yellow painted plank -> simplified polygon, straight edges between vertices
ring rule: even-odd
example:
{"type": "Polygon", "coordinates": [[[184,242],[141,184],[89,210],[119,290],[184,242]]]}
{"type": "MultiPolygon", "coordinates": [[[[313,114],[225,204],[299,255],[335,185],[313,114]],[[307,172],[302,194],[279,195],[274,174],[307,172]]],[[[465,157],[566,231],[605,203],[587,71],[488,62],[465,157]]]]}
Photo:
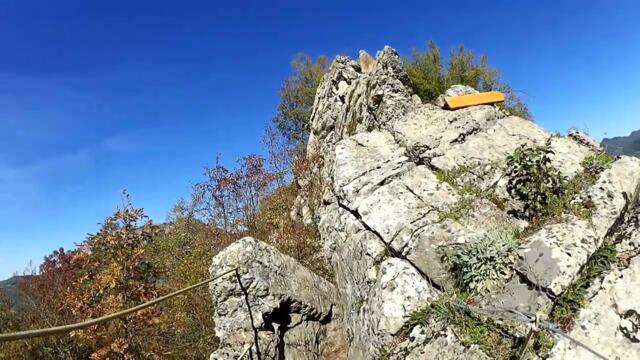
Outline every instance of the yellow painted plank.
{"type": "Polygon", "coordinates": [[[501,102],[505,100],[504,94],[498,91],[491,91],[487,92],[451,97],[445,97],[445,101],[448,108],[452,110],[470,106],[485,104],[491,104],[501,102]]]}

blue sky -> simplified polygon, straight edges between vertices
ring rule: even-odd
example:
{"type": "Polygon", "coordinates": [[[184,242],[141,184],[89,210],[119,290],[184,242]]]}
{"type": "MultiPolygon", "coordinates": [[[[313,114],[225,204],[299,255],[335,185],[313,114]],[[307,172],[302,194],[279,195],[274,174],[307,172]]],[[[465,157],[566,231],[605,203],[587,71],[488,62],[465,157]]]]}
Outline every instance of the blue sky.
{"type": "Polygon", "coordinates": [[[265,125],[274,115],[279,84],[289,74],[289,61],[298,51],[314,55],[356,54],[362,48],[373,54],[387,43],[406,55],[432,37],[445,50],[461,42],[471,49],[488,55],[491,64],[499,68],[506,80],[523,93],[539,125],[562,132],[573,126],[586,129],[596,138],[625,134],[640,127],[640,5],[635,1],[460,1],[453,4],[443,1],[364,1],[269,2],[221,1],[52,1],[2,0],[0,10],[0,279],[25,268],[31,259],[37,265],[43,256],[59,246],[70,247],[98,228],[98,223],[120,203],[119,191],[126,188],[155,221],[164,221],[168,210],[181,197],[188,195],[191,185],[199,180],[204,166],[221,153],[223,162],[230,165],[242,154],[261,151],[259,139],[265,125]]]}

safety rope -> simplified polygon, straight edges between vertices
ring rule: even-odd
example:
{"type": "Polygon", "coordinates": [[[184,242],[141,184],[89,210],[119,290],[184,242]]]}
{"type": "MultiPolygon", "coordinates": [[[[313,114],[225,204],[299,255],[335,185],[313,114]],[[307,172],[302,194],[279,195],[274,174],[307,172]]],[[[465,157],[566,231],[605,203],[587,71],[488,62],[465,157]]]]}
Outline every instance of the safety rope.
{"type": "Polygon", "coordinates": [[[48,328],[42,329],[24,331],[4,334],[0,334],[0,342],[12,341],[47,336],[62,334],[96,325],[134,313],[157,304],[214,281],[237,270],[237,268],[233,268],[220,274],[195,284],[136,306],[116,313],[110,314],[97,318],[88,320],[78,323],[48,328]]]}
{"type": "MultiPolygon", "coordinates": [[[[491,308],[479,308],[474,306],[470,306],[459,302],[458,305],[472,312],[478,313],[485,316],[501,320],[513,321],[532,324],[532,333],[540,329],[545,329],[562,337],[563,337],[588,351],[594,355],[604,360],[608,360],[607,358],[586,344],[574,338],[563,332],[558,324],[549,320],[543,319],[543,314],[537,314],[526,312],[511,308],[503,308],[499,307],[491,308]]],[[[524,352],[528,346],[528,340],[525,346],[524,352]]],[[[530,337],[532,334],[530,331],[530,337]]]]}
{"type": "MultiPolygon", "coordinates": [[[[237,272],[238,268],[233,268],[220,274],[195,284],[131,308],[115,313],[73,324],[42,329],[24,331],[4,334],[0,334],[0,342],[14,341],[18,340],[62,334],[96,325],[134,313],[214,281],[231,273],[237,272]]],[[[609,360],[589,346],[561,331],[560,326],[556,323],[542,318],[541,314],[534,314],[510,308],[480,308],[461,303],[455,304],[469,311],[489,317],[501,320],[513,321],[527,323],[533,326],[527,337],[526,344],[522,354],[526,351],[534,331],[541,329],[545,329],[549,331],[565,338],[590,352],[596,356],[604,360],[609,360]]],[[[254,344],[247,345],[238,359],[242,359],[254,344]]]]}

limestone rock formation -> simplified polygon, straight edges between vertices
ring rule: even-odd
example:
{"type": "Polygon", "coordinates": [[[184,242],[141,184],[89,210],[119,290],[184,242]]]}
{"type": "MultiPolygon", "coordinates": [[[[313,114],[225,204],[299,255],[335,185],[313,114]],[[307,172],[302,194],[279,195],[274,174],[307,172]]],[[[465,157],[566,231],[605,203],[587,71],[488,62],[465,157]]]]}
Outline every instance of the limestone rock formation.
{"type": "MultiPolygon", "coordinates": [[[[575,325],[569,335],[582,342],[589,344],[602,355],[609,359],[635,359],[640,358],[640,300],[638,296],[640,291],[640,223],[640,206],[636,208],[628,214],[620,229],[612,236],[617,240],[617,248],[621,261],[601,282],[594,284],[590,290],[590,301],[580,313],[575,325]]],[[[599,359],[597,356],[563,338],[552,351],[550,359],[599,359]]]]}
{"type": "Polygon", "coordinates": [[[248,345],[254,357],[262,359],[292,359],[315,360],[325,358],[330,354],[337,351],[344,345],[340,336],[340,322],[334,320],[340,315],[337,307],[337,293],[333,285],[300,265],[293,259],[280,253],[274,247],[248,237],[234,243],[214,257],[210,270],[213,275],[236,268],[237,274],[227,276],[210,285],[214,302],[216,334],[221,340],[220,347],[211,356],[211,360],[236,359],[248,345]]]}
{"type": "MultiPolygon", "coordinates": [[[[365,65],[342,56],[336,58],[318,89],[313,110],[307,155],[314,166],[311,173],[321,180],[321,193],[312,210],[311,199],[299,196],[293,214],[318,225],[325,254],[335,272],[335,286],[319,278],[258,243],[245,239],[216,257],[210,271],[214,274],[235,265],[246,266],[246,281],[260,346],[283,344],[287,359],[321,358],[322,347],[330,348],[343,340],[347,359],[376,359],[384,349],[397,358],[456,358],[485,359],[488,355],[450,326],[404,328],[413,311],[430,303],[456,285],[446,258],[459,248],[488,233],[505,229],[526,233],[519,250],[519,258],[507,280],[477,299],[480,305],[520,308],[548,314],[559,297],[578,279],[587,261],[607,240],[626,247],[625,258],[592,293],[572,332],[593,342],[594,347],[610,341],[611,353],[626,359],[637,356],[640,292],[637,282],[640,260],[636,258],[640,230],[629,215],[638,213],[636,202],[640,186],[640,159],[621,156],[572,202],[589,202],[590,218],[566,214],[534,230],[527,222],[513,215],[523,205],[509,196],[505,177],[506,157],[521,145],[549,147],[553,152],[550,162],[566,177],[583,176],[583,160],[602,151],[598,144],[579,131],[563,136],[551,134],[530,121],[507,114],[497,106],[483,105],[450,111],[433,104],[424,104],[413,94],[399,55],[387,46],[365,65]],[[314,331],[302,337],[322,346],[307,354],[290,345],[294,342],[279,337],[271,316],[285,305],[300,309],[301,322],[314,331]],[[462,168],[469,170],[457,178],[464,186],[442,180],[442,174],[462,168]],[[493,197],[468,195],[470,187],[475,195],[491,193],[493,197]]],[[[223,351],[237,351],[253,340],[240,290],[229,282],[212,286],[216,307],[217,333],[223,344],[223,351]]],[[[552,352],[555,359],[582,358],[583,352],[560,340],[552,352]]],[[[475,90],[457,86],[444,95],[466,94],[475,90]]]]}

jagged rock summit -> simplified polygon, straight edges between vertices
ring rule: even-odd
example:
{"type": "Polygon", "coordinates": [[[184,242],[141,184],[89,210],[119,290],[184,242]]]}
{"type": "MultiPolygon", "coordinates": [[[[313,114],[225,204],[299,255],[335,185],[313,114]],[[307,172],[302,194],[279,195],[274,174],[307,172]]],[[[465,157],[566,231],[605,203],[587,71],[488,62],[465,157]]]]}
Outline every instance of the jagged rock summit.
{"type": "MultiPolygon", "coordinates": [[[[640,283],[640,259],[636,258],[640,245],[640,212],[636,205],[640,184],[640,159],[622,156],[597,175],[597,180],[571,202],[588,201],[590,210],[588,219],[568,212],[536,228],[515,214],[523,205],[507,193],[506,157],[521,146],[547,146],[551,151],[551,164],[567,179],[584,174],[584,160],[601,152],[599,145],[582,133],[572,132],[565,136],[551,134],[530,121],[510,115],[495,105],[481,105],[449,112],[436,104],[423,104],[410,88],[410,81],[396,51],[387,46],[372,59],[360,54],[366,65],[343,56],[337,57],[317,90],[306,156],[315,164],[309,176],[320,180],[321,198],[298,197],[293,214],[318,225],[325,254],[336,274],[332,282],[322,279],[264,243],[244,238],[215,257],[210,272],[215,274],[237,265],[241,270],[241,285],[232,276],[211,285],[215,306],[216,333],[222,344],[211,359],[232,359],[250,345],[253,354],[259,351],[262,359],[394,359],[485,359],[494,356],[483,344],[474,344],[450,323],[434,320],[408,326],[412,312],[437,300],[457,285],[447,259],[461,247],[489,234],[507,229],[523,234],[514,265],[488,293],[476,296],[477,306],[510,307],[548,314],[565,292],[583,275],[588,259],[606,243],[615,244],[617,260],[610,273],[590,287],[588,300],[569,335],[590,343],[608,358],[640,358],[640,283]],[[464,188],[442,178],[447,173],[456,173],[465,184],[464,188]],[[476,189],[477,196],[469,197],[468,188],[476,189]]],[[[593,355],[565,340],[559,340],[549,354],[554,359],[587,359],[593,355]]],[[[514,327],[510,336],[524,338],[527,329],[514,327]]],[[[447,96],[474,90],[458,87],[448,92],[447,96]]],[[[300,179],[302,186],[311,179],[300,179]]]]}

